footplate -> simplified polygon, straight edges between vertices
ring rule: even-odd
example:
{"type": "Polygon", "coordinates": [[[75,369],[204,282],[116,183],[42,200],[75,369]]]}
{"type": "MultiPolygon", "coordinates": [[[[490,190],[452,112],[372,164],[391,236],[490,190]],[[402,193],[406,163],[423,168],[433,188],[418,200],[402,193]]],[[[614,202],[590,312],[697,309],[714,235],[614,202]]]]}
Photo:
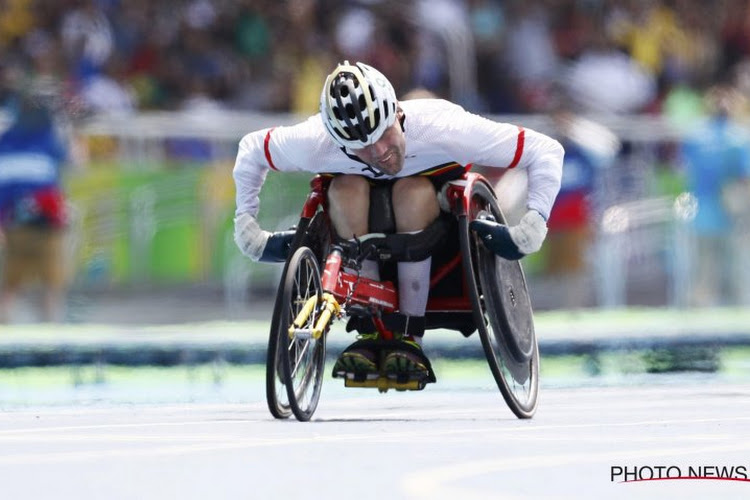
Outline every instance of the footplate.
{"type": "Polygon", "coordinates": [[[375,379],[369,379],[362,381],[358,381],[354,379],[345,378],[345,387],[368,388],[377,388],[379,392],[384,393],[390,389],[394,389],[399,391],[416,390],[422,390],[430,380],[425,379],[419,380],[412,380],[402,383],[384,376],[381,376],[375,379]]]}
{"type": "Polygon", "coordinates": [[[377,362],[378,370],[366,373],[333,373],[333,378],[344,378],[345,387],[376,388],[382,393],[390,389],[401,391],[412,390],[422,390],[429,383],[436,382],[436,378],[430,362],[421,349],[396,340],[362,339],[349,346],[344,352],[353,349],[365,349],[372,351],[377,362]],[[386,356],[395,350],[402,351],[408,351],[420,358],[420,362],[426,367],[427,373],[418,375],[414,373],[404,373],[396,377],[384,370],[386,356]]]}

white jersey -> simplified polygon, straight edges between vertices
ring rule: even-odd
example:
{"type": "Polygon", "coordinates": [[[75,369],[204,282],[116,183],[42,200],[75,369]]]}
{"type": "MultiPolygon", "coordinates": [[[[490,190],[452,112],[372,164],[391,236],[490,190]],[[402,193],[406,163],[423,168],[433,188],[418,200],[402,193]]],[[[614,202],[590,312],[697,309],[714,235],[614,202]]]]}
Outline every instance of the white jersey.
{"type": "Polygon", "coordinates": [[[405,116],[404,127],[406,149],[403,169],[394,177],[376,171],[359,160],[353,153],[338,145],[328,134],[318,114],[297,125],[265,129],[250,133],[241,140],[233,174],[237,190],[237,214],[246,213],[256,217],[259,209],[259,193],[268,171],[355,174],[378,179],[390,179],[418,175],[457,164],[464,166],[471,164],[501,168],[528,168],[528,191],[527,208],[536,210],[547,219],[559,190],[564,150],[557,141],[532,130],[505,123],[499,123],[468,112],[458,105],[440,99],[418,99],[399,102],[405,116]]]}

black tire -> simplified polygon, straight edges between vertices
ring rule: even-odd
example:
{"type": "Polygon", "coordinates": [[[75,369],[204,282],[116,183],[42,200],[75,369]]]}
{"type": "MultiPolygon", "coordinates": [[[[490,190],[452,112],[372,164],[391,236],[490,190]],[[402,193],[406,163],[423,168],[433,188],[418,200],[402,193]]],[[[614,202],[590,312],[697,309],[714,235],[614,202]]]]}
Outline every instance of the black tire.
{"type": "MultiPolygon", "coordinates": [[[[269,410],[274,417],[280,419],[287,419],[292,413],[281,372],[282,368],[279,347],[279,330],[284,302],[284,278],[289,267],[290,258],[287,258],[276,296],[272,317],[266,360],[266,399],[269,410]]],[[[320,262],[325,257],[330,239],[330,223],[326,212],[319,211],[311,218],[301,218],[297,227],[297,233],[293,241],[290,251],[290,256],[302,245],[310,247],[314,252],[320,262]]]]}
{"type": "Polygon", "coordinates": [[[278,290],[273,312],[268,344],[266,360],[266,399],[269,410],[274,417],[278,419],[286,419],[292,414],[282,374],[281,353],[279,346],[279,330],[282,316],[281,311],[283,304],[283,281],[278,290]]]}
{"type": "Polygon", "coordinates": [[[459,217],[459,229],[464,273],[473,308],[473,317],[491,370],[502,395],[508,406],[518,418],[532,418],[537,407],[539,376],[539,351],[533,323],[533,313],[524,274],[520,262],[502,259],[487,249],[476,235],[469,231],[468,224],[482,213],[490,213],[499,222],[506,223],[490,186],[478,181],[472,188],[468,214],[459,217]]]}
{"type": "Polygon", "coordinates": [[[311,418],[317,406],[321,392],[325,361],[325,348],[327,331],[318,339],[295,336],[291,339],[288,333],[289,327],[310,297],[317,297],[317,304],[302,328],[311,330],[320,315],[321,309],[322,288],[318,260],[310,248],[303,246],[296,250],[289,262],[282,280],[283,284],[276,332],[281,364],[281,374],[291,410],[298,420],[306,421],[311,418]]]}

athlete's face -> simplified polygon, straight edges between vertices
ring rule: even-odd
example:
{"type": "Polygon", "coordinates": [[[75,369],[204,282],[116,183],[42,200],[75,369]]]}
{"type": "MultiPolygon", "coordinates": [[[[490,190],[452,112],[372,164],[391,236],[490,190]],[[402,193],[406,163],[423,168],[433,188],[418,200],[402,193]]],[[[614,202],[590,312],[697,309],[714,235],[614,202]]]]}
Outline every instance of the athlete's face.
{"type": "Polygon", "coordinates": [[[395,175],[401,171],[404,165],[405,153],[405,140],[404,133],[401,127],[401,119],[403,112],[399,109],[397,112],[397,119],[383,134],[375,143],[360,149],[352,149],[353,153],[370,166],[389,175],[395,175]]]}

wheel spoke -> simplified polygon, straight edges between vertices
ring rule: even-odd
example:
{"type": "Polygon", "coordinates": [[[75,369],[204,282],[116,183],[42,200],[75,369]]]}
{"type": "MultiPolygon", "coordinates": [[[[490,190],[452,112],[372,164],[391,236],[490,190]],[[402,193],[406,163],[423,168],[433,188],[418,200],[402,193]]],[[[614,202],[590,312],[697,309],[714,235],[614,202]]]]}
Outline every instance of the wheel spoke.
{"type": "Polygon", "coordinates": [[[298,339],[294,338],[290,346],[290,351],[294,350],[294,364],[293,371],[291,374],[291,378],[294,379],[300,366],[303,359],[309,347],[310,343],[309,341],[302,341],[303,346],[300,348],[299,346],[300,342],[298,339]]]}

